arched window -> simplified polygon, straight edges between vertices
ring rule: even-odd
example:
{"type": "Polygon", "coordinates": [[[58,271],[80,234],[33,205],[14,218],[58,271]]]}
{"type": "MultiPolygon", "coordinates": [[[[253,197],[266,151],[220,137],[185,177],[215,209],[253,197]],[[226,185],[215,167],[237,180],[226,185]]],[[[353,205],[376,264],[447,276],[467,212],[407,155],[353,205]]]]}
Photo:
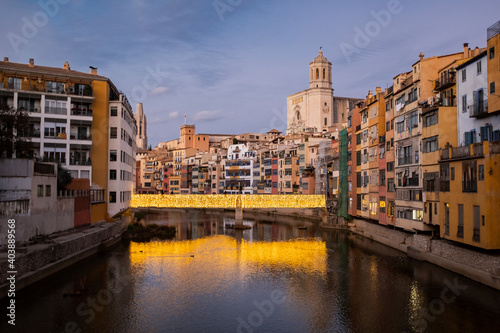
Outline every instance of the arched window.
{"type": "Polygon", "coordinates": [[[323,69],[323,81],[326,77],[326,69],[323,69]]]}
{"type": "Polygon", "coordinates": [[[324,121],[324,125],[327,126],[327,119],[325,116],[324,121]]]}
{"type": "Polygon", "coordinates": [[[319,79],[319,69],[316,69],[316,79],[319,79]]]}
{"type": "Polygon", "coordinates": [[[298,111],[296,111],[296,119],[299,120],[300,120],[300,112],[298,111]]]}

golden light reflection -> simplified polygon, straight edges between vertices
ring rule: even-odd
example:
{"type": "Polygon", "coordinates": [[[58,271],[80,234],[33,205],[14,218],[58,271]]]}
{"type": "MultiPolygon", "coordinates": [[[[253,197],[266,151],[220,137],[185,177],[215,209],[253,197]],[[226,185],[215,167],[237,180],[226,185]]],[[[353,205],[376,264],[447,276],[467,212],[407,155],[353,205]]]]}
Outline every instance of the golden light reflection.
{"type": "Polygon", "coordinates": [[[238,207],[249,208],[307,208],[326,207],[325,197],[322,195],[159,195],[133,194],[131,200],[131,207],[135,208],[144,207],[167,208],[234,208],[238,207]]]}
{"type": "Polygon", "coordinates": [[[327,252],[326,245],[323,241],[307,240],[293,240],[285,242],[248,242],[243,240],[239,243],[232,237],[219,235],[192,240],[169,242],[160,242],[140,243],[130,242],[130,257],[132,265],[137,266],[150,264],[154,261],[168,260],[174,264],[176,270],[185,269],[190,273],[192,266],[203,265],[203,274],[211,275],[224,274],[238,268],[240,273],[249,274],[253,268],[249,266],[272,267],[293,270],[301,270],[321,275],[326,274],[327,268],[326,258],[327,252]]]}

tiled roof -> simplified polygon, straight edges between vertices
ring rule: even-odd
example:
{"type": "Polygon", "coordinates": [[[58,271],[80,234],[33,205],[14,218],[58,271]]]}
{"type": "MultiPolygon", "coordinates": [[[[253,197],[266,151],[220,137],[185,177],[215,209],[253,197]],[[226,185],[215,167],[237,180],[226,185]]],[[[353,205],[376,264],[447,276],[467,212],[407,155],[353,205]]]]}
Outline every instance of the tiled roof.
{"type": "Polygon", "coordinates": [[[59,76],[73,77],[84,78],[94,80],[108,80],[108,78],[103,76],[86,73],[69,69],[51,67],[34,65],[35,66],[31,66],[27,64],[16,63],[8,61],[0,61],[0,70],[5,71],[10,71],[24,73],[59,76]]]}

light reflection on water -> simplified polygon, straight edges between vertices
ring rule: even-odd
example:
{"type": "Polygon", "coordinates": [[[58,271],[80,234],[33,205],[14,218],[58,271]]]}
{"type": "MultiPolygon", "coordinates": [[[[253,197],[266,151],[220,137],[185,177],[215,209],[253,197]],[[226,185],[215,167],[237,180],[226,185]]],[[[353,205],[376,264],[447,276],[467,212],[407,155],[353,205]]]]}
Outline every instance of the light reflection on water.
{"type": "MultiPolygon", "coordinates": [[[[178,231],[175,240],[124,244],[101,256],[97,256],[22,291],[17,295],[19,324],[14,331],[25,332],[64,332],[67,324],[72,321],[84,332],[361,332],[419,332],[426,328],[431,331],[462,332],[473,331],[494,332],[499,314],[500,293],[429,264],[412,260],[398,252],[364,238],[337,231],[322,231],[315,222],[289,219],[247,220],[252,229],[243,231],[227,228],[234,222],[231,218],[218,213],[211,214],[173,211],[147,215],[146,222],[175,225],[178,231]],[[458,278],[469,287],[433,321],[423,321],[422,311],[431,301],[440,297],[444,281],[458,278]],[[114,288],[121,286],[112,299],[91,317],[86,301],[114,288]],[[80,297],[62,297],[63,293],[79,288],[83,283],[86,295],[80,297]]],[[[9,332],[13,329],[0,323],[0,332],[9,332]]]]}

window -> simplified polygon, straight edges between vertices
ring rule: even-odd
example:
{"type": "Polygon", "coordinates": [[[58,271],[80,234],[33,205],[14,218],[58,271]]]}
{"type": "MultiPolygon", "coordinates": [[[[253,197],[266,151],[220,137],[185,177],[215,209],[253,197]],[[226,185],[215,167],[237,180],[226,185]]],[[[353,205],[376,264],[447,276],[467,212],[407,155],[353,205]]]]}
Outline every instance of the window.
{"type": "Polygon", "coordinates": [[[398,164],[399,165],[411,164],[412,162],[412,146],[408,146],[404,147],[401,147],[399,151],[398,164]]]}
{"type": "Polygon", "coordinates": [[[482,71],[481,66],[481,61],[478,61],[477,64],[477,74],[481,74],[482,71]]]}
{"type": "Polygon", "coordinates": [[[438,150],[438,136],[433,136],[435,137],[428,138],[423,140],[423,152],[426,153],[433,152],[438,150]]]}
{"type": "Polygon", "coordinates": [[[489,50],[489,59],[493,59],[495,56],[494,47],[491,47],[489,50]]]}
{"type": "Polygon", "coordinates": [[[37,197],[43,197],[43,185],[37,185],[37,197]]]}
{"type": "Polygon", "coordinates": [[[424,127],[428,127],[434,125],[438,123],[438,113],[436,112],[430,112],[430,113],[425,115],[423,125],[424,127]]]}
{"type": "Polygon", "coordinates": [[[405,128],[404,127],[404,119],[401,121],[396,123],[396,129],[397,133],[401,133],[404,132],[405,128]]]}
{"type": "Polygon", "coordinates": [[[395,171],[394,170],[394,162],[387,162],[387,172],[395,171]]]}
{"type": "Polygon", "coordinates": [[[463,95],[462,98],[462,113],[468,112],[467,111],[467,107],[468,109],[467,102],[467,95],[463,95]]]}
{"type": "Polygon", "coordinates": [[[455,179],[455,169],[456,168],[452,167],[449,169],[451,170],[450,173],[450,177],[453,182],[455,179]]]}
{"type": "Polygon", "coordinates": [[[444,234],[447,235],[449,235],[449,205],[448,203],[444,203],[445,213],[445,217],[444,215],[445,223],[444,221],[445,227],[444,234]]]}
{"type": "Polygon", "coordinates": [[[109,175],[109,179],[112,180],[116,180],[117,173],[115,169],[110,169],[109,175]]]}
{"type": "Polygon", "coordinates": [[[359,134],[356,134],[356,143],[357,145],[361,144],[361,133],[357,133],[359,134]]]}
{"type": "Polygon", "coordinates": [[[484,179],[484,164],[482,164],[478,166],[478,179],[479,181],[483,181],[484,179]]]}
{"type": "Polygon", "coordinates": [[[462,78],[462,82],[465,82],[466,80],[466,68],[464,68],[461,72],[462,78]]]}
{"type": "Polygon", "coordinates": [[[117,107],[111,107],[111,116],[117,116],[117,107]]]}
{"type": "Polygon", "coordinates": [[[357,194],[357,202],[356,206],[357,210],[361,210],[361,194],[357,194]]]}
{"type": "Polygon", "coordinates": [[[115,150],[110,150],[110,161],[117,161],[117,151],[115,150]]]}
{"type": "Polygon", "coordinates": [[[359,150],[357,151],[356,152],[356,165],[359,166],[361,165],[361,159],[362,161],[361,155],[361,151],[359,150]]]}
{"type": "Polygon", "coordinates": [[[45,188],[45,195],[46,197],[50,197],[51,195],[51,185],[46,185],[45,188]]]}
{"type": "Polygon", "coordinates": [[[380,180],[380,181],[379,185],[381,186],[385,186],[385,170],[380,170],[379,174],[380,180]]]}
{"type": "Polygon", "coordinates": [[[111,127],[110,130],[110,138],[113,139],[117,138],[117,127],[111,127]]]}
{"type": "Polygon", "coordinates": [[[464,217],[464,213],[463,204],[458,204],[458,224],[457,237],[462,238],[463,238],[463,233],[464,217]]]}
{"type": "Polygon", "coordinates": [[[325,116],[324,121],[324,126],[327,126],[327,119],[325,116]]]}
{"type": "Polygon", "coordinates": [[[495,92],[495,82],[491,82],[490,85],[490,94],[496,93],[495,92]]]}
{"type": "Polygon", "coordinates": [[[418,127],[418,111],[413,111],[410,115],[408,119],[408,127],[410,130],[414,128],[418,127]]]}
{"type": "Polygon", "coordinates": [[[112,191],[110,192],[109,193],[109,203],[116,203],[116,192],[112,191]]]}
{"type": "Polygon", "coordinates": [[[357,183],[357,188],[360,188],[361,186],[362,181],[361,172],[357,172],[356,174],[357,178],[356,177],[357,183]]]}

